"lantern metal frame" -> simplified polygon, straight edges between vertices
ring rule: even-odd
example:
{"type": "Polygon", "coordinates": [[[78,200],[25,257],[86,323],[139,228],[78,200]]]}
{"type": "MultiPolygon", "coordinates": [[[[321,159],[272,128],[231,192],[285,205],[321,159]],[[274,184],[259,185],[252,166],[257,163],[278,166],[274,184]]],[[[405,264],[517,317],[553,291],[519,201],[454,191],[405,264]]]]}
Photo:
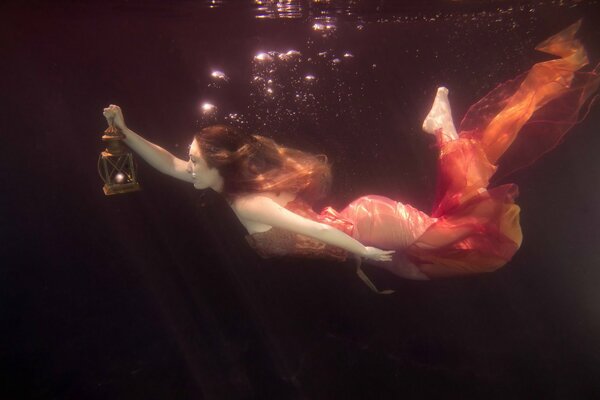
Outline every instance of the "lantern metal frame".
{"type": "Polygon", "coordinates": [[[104,183],[103,189],[105,196],[139,191],[141,188],[137,181],[136,170],[132,153],[128,149],[123,142],[124,136],[117,128],[110,126],[105,131],[102,140],[106,145],[106,149],[100,153],[98,161],[98,172],[104,183]],[[122,174],[124,178],[122,182],[118,182],[117,177],[118,174],[122,174]]]}

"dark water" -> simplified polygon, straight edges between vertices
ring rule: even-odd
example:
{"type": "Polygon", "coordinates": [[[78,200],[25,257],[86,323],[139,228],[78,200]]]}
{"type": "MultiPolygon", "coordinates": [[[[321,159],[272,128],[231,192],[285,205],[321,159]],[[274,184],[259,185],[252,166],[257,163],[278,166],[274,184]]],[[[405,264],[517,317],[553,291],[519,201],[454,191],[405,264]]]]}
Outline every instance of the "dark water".
{"type": "Polygon", "coordinates": [[[1,9],[4,164],[1,224],[5,255],[1,271],[0,389],[4,398],[100,399],[369,398],[596,398],[600,393],[600,306],[598,157],[600,113],[597,104],[558,148],[527,169],[505,179],[520,185],[524,244],[509,265],[493,274],[428,282],[403,281],[380,270],[366,270],[380,287],[396,289],[393,296],[376,296],[357,279],[351,265],[299,260],[261,260],[245,245],[243,231],[226,205],[211,193],[202,194],[139,163],[142,192],[108,198],[103,195],[95,166],[105,125],[101,112],[108,103],[120,104],[130,128],[184,158],[194,129],[213,121],[227,121],[300,149],[327,154],[334,165],[335,183],[327,203],[338,207],[365,193],[383,194],[428,210],[433,200],[436,153],[419,129],[438,85],[449,87],[456,122],[486,92],[548,57],[532,50],[537,43],[583,17],[580,35],[594,64],[600,60],[600,16],[598,1],[481,2],[433,1],[403,5],[390,1],[273,2],[216,1],[212,2],[105,2],[5,5],[1,9]]]}

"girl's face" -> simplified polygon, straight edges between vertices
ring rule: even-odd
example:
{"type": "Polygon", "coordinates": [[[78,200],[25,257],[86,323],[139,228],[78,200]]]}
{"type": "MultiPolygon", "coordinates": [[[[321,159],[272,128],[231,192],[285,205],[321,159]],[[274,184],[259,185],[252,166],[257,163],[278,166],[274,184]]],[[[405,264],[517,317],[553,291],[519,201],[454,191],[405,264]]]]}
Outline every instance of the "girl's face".
{"type": "Polygon", "coordinates": [[[218,170],[215,168],[210,168],[202,156],[200,147],[195,138],[190,147],[189,160],[187,168],[187,172],[192,175],[193,184],[196,189],[202,189],[211,188],[219,193],[222,190],[224,181],[218,170]]]}

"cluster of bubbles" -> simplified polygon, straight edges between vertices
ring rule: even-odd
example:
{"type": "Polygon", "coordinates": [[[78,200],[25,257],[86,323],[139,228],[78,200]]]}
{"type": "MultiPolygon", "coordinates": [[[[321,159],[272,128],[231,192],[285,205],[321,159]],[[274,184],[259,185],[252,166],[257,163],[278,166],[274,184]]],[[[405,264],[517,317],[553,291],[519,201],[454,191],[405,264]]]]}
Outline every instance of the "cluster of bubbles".
{"type": "Polygon", "coordinates": [[[288,136],[294,134],[294,129],[313,124],[322,124],[323,120],[347,120],[347,114],[358,114],[364,111],[361,106],[360,95],[365,84],[363,75],[354,61],[355,55],[350,51],[337,51],[330,49],[319,51],[308,48],[306,55],[297,50],[291,50],[284,52],[271,51],[260,53],[253,58],[251,84],[251,103],[248,115],[253,117],[252,125],[275,136],[282,130],[288,136]]]}
{"type": "Polygon", "coordinates": [[[333,17],[327,16],[321,16],[314,18],[312,25],[313,31],[318,32],[324,37],[328,37],[332,35],[336,31],[337,27],[336,21],[333,17]]]}
{"type": "Polygon", "coordinates": [[[440,22],[449,21],[454,23],[475,24],[479,27],[484,27],[480,24],[489,24],[494,22],[499,23],[503,23],[512,18],[515,13],[528,13],[535,18],[537,8],[544,4],[533,5],[535,4],[528,4],[527,6],[523,5],[515,6],[510,5],[503,8],[499,7],[494,10],[475,11],[471,12],[457,11],[437,12],[433,13],[419,12],[377,19],[377,23],[400,23],[423,22],[440,22]]]}
{"type": "MultiPolygon", "coordinates": [[[[293,135],[294,127],[319,123],[324,119],[342,119],[347,114],[355,115],[372,111],[369,106],[363,108],[356,99],[367,97],[360,95],[365,86],[364,77],[357,66],[364,63],[362,59],[355,59],[355,53],[347,49],[336,49],[334,42],[338,26],[334,17],[321,15],[314,18],[307,25],[307,41],[302,51],[295,49],[261,51],[250,56],[251,74],[248,78],[250,101],[247,110],[221,110],[218,104],[207,100],[199,102],[199,112],[202,125],[224,121],[233,125],[245,127],[274,136],[279,132],[293,135]]],[[[211,70],[208,87],[217,90],[224,89],[227,85],[240,82],[231,82],[226,69],[211,70]]],[[[274,6],[274,2],[260,2],[262,6],[274,6]]],[[[355,27],[357,32],[363,30],[364,25],[360,24],[355,27]]],[[[368,70],[375,68],[376,64],[368,62],[368,70]]],[[[285,11],[281,6],[278,10],[279,16],[285,11]]]]}

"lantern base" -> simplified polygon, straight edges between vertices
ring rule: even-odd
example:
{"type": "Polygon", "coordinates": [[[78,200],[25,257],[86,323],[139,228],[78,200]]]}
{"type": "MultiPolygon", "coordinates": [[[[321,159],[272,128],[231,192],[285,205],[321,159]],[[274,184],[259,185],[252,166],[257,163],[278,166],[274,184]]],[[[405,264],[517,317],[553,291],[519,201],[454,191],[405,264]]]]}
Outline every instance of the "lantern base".
{"type": "Polygon", "coordinates": [[[108,195],[121,194],[133,192],[141,190],[139,183],[125,183],[127,184],[109,185],[111,186],[105,184],[103,187],[104,194],[108,196],[108,195]]]}

